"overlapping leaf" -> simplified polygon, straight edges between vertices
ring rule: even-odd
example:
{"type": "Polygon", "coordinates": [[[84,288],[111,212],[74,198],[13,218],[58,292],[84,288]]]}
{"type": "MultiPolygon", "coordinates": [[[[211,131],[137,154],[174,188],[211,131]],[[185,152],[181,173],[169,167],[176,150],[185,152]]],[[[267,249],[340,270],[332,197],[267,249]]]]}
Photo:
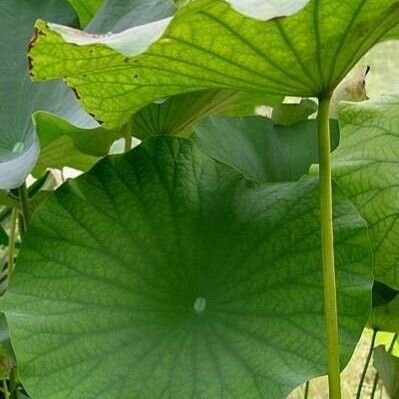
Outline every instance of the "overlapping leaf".
{"type": "Polygon", "coordinates": [[[368,325],[375,330],[388,332],[399,333],[399,296],[396,296],[393,300],[384,305],[373,308],[370,319],[368,325]]]}
{"type": "MultiPolygon", "coordinates": [[[[5,0],[0,4],[0,20],[3,31],[0,49],[3,61],[1,65],[0,90],[1,99],[0,112],[0,188],[6,189],[13,188],[21,184],[37,163],[34,173],[39,176],[46,168],[69,166],[84,170],[88,169],[98,158],[107,154],[112,143],[119,135],[119,129],[109,132],[99,127],[98,123],[83,111],[77,102],[72,92],[61,83],[31,84],[29,80],[26,54],[34,22],[39,16],[70,25],[76,21],[76,16],[63,0],[57,3],[46,0],[37,0],[33,6],[27,1],[5,0]],[[32,122],[32,114],[39,110],[51,111],[35,113],[35,123],[32,122]],[[41,155],[38,160],[40,140],[41,155]],[[35,126],[39,137],[35,134],[35,126]],[[88,139],[96,136],[96,140],[88,139]]],[[[154,1],[147,3],[145,8],[142,1],[116,2],[106,2],[102,10],[91,22],[87,29],[94,29],[101,32],[109,26],[116,28],[144,23],[169,15],[174,11],[173,3],[168,1],[154,1]],[[121,13],[126,7],[130,7],[130,13],[121,13]]],[[[84,6],[90,8],[91,4],[85,2],[84,6]]],[[[82,1],[74,6],[83,6],[82,1]]]]}
{"type": "Polygon", "coordinates": [[[229,90],[206,90],[187,94],[178,95],[152,104],[142,109],[134,115],[132,126],[134,136],[140,139],[159,134],[177,134],[183,136],[189,136],[193,133],[195,124],[205,117],[221,114],[225,114],[237,116],[254,115],[256,106],[263,105],[278,105],[284,99],[280,96],[264,95],[249,95],[241,92],[237,92],[229,90]]]}
{"type": "Polygon", "coordinates": [[[150,23],[154,21],[170,17],[175,13],[176,8],[172,0],[105,0],[101,9],[99,10],[85,30],[87,32],[99,34],[106,34],[117,33],[134,27],[140,25],[150,23]]]}
{"type": "MultiPolygon", "coordinates": [[[[225,163],[233,167],[249,178],[259,181],[295,181],[308,172],[311,165],[319,160],[318,150],[317,125],[316,120],[304,120],[288,126],[275,125],[270,119],[258,116],[240,118],[225,118],[221,117],[209,118],[201,122],[196,128],[196,132],[192,139],[201,150],[218,161],[225,163]]],[[[336,148],[339,142],[339,131],[337,121],[331,120],[331,127],[332,149],[336,148]]]]}
{"type": "MultiPolygon", "coordinates": [[[[399,22],[399,2],[395,0],[354,0],[344,3],[340,0],[310,0],[303,9],[304,1],[280,2],[264,2],[269,5],[278,5],[273,16],[281,16],[289,3],[290,15],[295,9],[300,11],[289,17],[260,21],[245,16],[221,0],[197,0],[179,9],[175,17],[106,37],[91,36],[57,25],[38,22],[37,27],[40,34],[32,49],[33,66],[32,73],[36,80],[62,77],[77,90],[84,106],[108,127],[119,126],[126,122],[129,116],[145,105],[157,99],[180,93],[204,89],[227,89],[247,92],[311,97],[330,94],[347,73],[366,52],[399,22]]],[[[253,6],[254,2],[232,1],[236,8],[253,6]]]]}
{"type": "Polygon", "coordinates": [[[89,129],[87,124],[81,127],[77,125],[77,118],[72,118],[76,124],[71,124],[66,120],[46,112],[39,112],[35,114],[35,119],[38,135],[40,138],[41,154],[32,173],[37,177],[43,175],[47,168],[53,168],[62,169],[65,165],[83,171],[88,170],[99,158],[108,154],[112,144],[117,139],[121,137],[121,131],[108,131],[99,127],[94,127],[89,129]]]}
{"type": "Polygon", "coordinates": [[[26,1],[12,0],[5,0],[0,2],[0,23],[1,29],[0,52],[1,61],[0,66],[0,189],[14,188],[22,183],[27,175],[32,169],[37,159],[39,151],[39,144],[33,128],[32,113],[38,109],[45,109],[62,114],[68,111],[60,106],[61,101],[70,101],[70,113],[79,108],[72,94],[62,87],[52,84],[40,84],[34,85],[30,82],[26,54],[29,40],[35,20],[39,17],[50,18],[66,24],[74,22],[75,16],[73,12],[63,0],[56,3],[45,0],[39,0],[31,4],[26,1]]]}
{"type": "Polygon", "coordinates": [[[68,0],[76,11],[79,17],[80,23],[82,28],[87,26],[104,2],[104,0],[68,0]]]}
{"type": "Polygon", "coordinates": [[[341,143],[333,157],[333,170],[334,178],[361,213],[368,223],[374,254],[374,273],[376,279],[394,288],[399,289],[399,140],[399,101],[397,96],[390,96],[359,104],[345,104],[340,111],[341,131],[341,143]]]}
{"type": "MultiPolygon", "coordinates": [[[[18,260],[18,269],[7,292],[4,305],[25,385],[33,399],[75,399],[100,397],[104,399],[203,398],[284,398],[289,391],[307,379],[326,372],[319,214],[318,178],[310,178],[297,183],[255,184],[228,167],[210,159],[184,139],[160,136],[124,155],[105,158],[86,174],[65,184],[36,212],[18,260]]],[[[335,220],[342,363],[349,359],[368,315],[372,280],[370,251],[365,224],[355,209],[340,193],[335,194],[335,220]]]]}

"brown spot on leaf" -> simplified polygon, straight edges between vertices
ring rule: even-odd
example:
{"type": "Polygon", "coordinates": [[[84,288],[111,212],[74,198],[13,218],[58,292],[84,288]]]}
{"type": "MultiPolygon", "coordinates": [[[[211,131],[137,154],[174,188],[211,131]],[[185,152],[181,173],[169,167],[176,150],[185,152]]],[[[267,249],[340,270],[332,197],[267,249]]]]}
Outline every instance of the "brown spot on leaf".
{"type": "Polygon", "coordinates": [[[77,99],[80,100],[81,98],[81,97],[76,88],[72,87],[72,91],[73,91],[77,99]]]}
{"type": "Polygon", "coordinates": [[[98,119],[94,113],[89,112],[89,115],[97,121],[100,125],[104,124],[104,122],[102,120],[98,119]]]}
{"type": "Polygon", "coordinates": [[[33,34],[29,42],[28,47],[28,52],[30,52],[33,47],[40,36],[45,36],[47,35],[36,27],[35,26],[33,34]]]}
{"type": "Polygon", "coordinates": [[[29,54],[28,57],[28,65],[30,76],[33,77],[33,60],[31,56],[29,54]]]}
{"type": "Polygon", "coordinates": [[[39,32],[38,28],[35,27],[34,30],[33,35],[30,41],[29,42],[28,47],[28,51],[29,53],[36,42],[38,38],[39,34],[39,32]]]}

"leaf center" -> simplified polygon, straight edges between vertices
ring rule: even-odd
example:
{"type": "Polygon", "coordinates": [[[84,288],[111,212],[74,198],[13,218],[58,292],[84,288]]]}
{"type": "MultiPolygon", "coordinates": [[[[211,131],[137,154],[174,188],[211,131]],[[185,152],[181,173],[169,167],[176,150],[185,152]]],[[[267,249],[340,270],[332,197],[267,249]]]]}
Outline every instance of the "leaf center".
{"type": "Polygon", "coordinates": [[[198,314],[203,313],[206,309],[206,299],[203,297],[197,297],[194,303],[194,309],[198,314]]]}
{"type": "Polygon", "coordinates": [[[13,146],[12,151],[13,153],[20,154],[24,151],[24,147],[25,147],[23,142],[18,142],[13,146]]]}

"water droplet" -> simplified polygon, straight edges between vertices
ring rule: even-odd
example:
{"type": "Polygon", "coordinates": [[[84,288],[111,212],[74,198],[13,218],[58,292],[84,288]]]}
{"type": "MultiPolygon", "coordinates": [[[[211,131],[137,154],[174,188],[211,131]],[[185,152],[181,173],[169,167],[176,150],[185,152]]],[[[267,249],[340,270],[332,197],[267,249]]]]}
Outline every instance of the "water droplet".
{"type": "Polygon", "coordinates": [[[23,151],[25,147],[23,142],[16,142],[13,147],[12,150],[13,153],[21,154],[23,151]]]}
{"type": "Polygon", "coordinates": [[[206,309],[206,299],[202,297],[197,297],[194,303],[194,310],[198,313],[203,313],[206,309]]]}

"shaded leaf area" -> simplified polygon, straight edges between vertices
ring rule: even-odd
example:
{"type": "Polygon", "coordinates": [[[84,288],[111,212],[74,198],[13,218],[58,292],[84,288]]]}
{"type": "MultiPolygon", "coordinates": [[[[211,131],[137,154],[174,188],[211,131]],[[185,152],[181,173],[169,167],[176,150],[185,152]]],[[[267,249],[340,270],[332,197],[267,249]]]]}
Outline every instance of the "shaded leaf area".
{"type": "Polygon", "coordinates": [[[53,168],[62,169],[65,165],[82,171],[89,170],[99,158],[108,154],[112,144],[117,139],[121,137],[121,131],[108,131],[99,127],[92,129],[87,129],[73,125],[62,119],[54,115],[44,112],[39,112],[35,114],[35,120],[37,124],[37,132],[40,138],[41,153],[33,171],[34,176],[41,176],[45,172],[47,168],[53,168]]]}
{"type": "Polygon", "coordinates": [[[0,379],[8,379],[12,370],[16,366],[16,362],[14,354],[11,345],[7,323],[6,319],[3,313],[0,313],[0,379]]]}
{"type": "MultiPolygon", "coordinates": [[[[47,171],[46,173],[36,180],[33,184],[28,187],[28,196],[30,200],[30,205],[33,212],[50,194],[58,185],[58,183],[52,171],[47,171]]],[[[14,189],[9,191],[0,192],[0,203],[2,206],[0,209],[0,225],[7,226],[10,221],[11,214],[14,208],[21,212],[21,206],[18,195],[18,190],[14,189]]]]}
{"type": "MultiPolygon", "coordinates": [[[[132,125],[132,134],[140,139],[159,134],[176,134],[187,136],[193,132],[193,125],[203,117],[223,113],[227,113],[235,115],[245,115],[254,114],[256,106],[265,104],[274,105],[282,102],[283,96],[263,95],[256,95],[245,93],[239,93],[232,90],[206,90],[158,100],[139,111],[133,116],[132,125]]],[[[105,2],[104,6],[86,29],[87,32],[96,33],[103,33],[110,32],[117,33],[135,26],[171,16],[175,13],[176,9],[172,1],[154,0],[144,2],[139,0],[112,0],[105,2]]]]}
{"type": "MultiPolygon", "coordinates": [[[[349,71],[366,52],[384,37],[399,21],[398,0],[355,0],[343,3],[339,0],[310,0],[305,7],[292,16],[261,21],[246,17],[221,0],[197,0],[179,9],[173,19],[166,19],[102,38],[41,21],[37,25],[40,34],[30,53],[34,61],[32,71],[34,78],[38,80],[62,77],[78,91],[83,105],[108,127],[113,128],[124,124],[133,113],[155,100],[181,93],[207,89],[227,89],[241,92],[308,97],[329,95],[349,71]]],[[[280,10],[277,6],[275,16],[281,15],[280,10]]],[[[304,1],[299,1],[293,4],[301,5],[304,1]]]]}
{"type": "Polygon", "coordinates": [[[87,26],[94,16],[104,3],[104,0],[68,0],[75,10],[79,17],[81,27],[83,28],[87,26]]]}
{"type": "Polygon", "coordinates": [[[8,244],[9,240],[8,235],[2,226],[0,224],[0,246],[1,246],[5,247],[9,245],[8,244]]]}
{"type": "Polygon", "coordinates": [[[397,294],[392,301],[380,306],[373,308],[368,324],[372,328],[379,331],[383,331],[396,333],[399,332],[399,297],[397,294]]]}
{"type": "Polygon", "coordinates": [[[273,108],[271,118],[276,125],[281,125],[285,126],[293,124],[301,121],[306,120],[313,114],[317,113],[318,106],[316,102],[310,99],[304,98],[298,103],[282,103],[277,106],[273,108]]]}
{"type": "Polygon", "coordinates": [[[103,0],[103,6],[95,16],[85,30],[87,32],[97,34],[118,33],[124,30],[137,26],[170,17],[175,13],[176,9],[173,0],[103,0]]]}
{"type": "MultiPolygon", "coordinates": [[[[189,140],[168,136],[160,136],[148,140],[128,154],[104,158],[88,173],[63,185],[36,212],[19,256],[17,268],[3,304],[26,388],[34,399],[89,398],[151,399],[164,396],[176,399],[237,397],[254,398],[282,398],[303,381],[326,372],[322,275],[320,241],[318,181],[311,177],[296,183],[256,184],[230,168],[204,155],[189,140]]],[[[336,190],[334,198],[338,295],[343,366],[349,360],[369,313],[372,283],[370,250],[365,223],[348,200],[336,190]]]]}
{"type": "MultiPolygon", "coordinates": [[[[196,132],[192,139],[201,150],[213,158],[231,166],[249,178],[259,181],[279,182],[284,181],[295,181],[308,172],[311,165],[318,162],[319,157],[318,152],[317,124],[316,120],[306,120],[287,126],[277,126],[270,119],[258,116],[238,118],[217,117],[205,119],[196,126],[196,132]]],[[[332,148],[335,149],[339,143],[339,130],[337,121],[331,119],[331,126],[332,148]]]]}
{"type": "Polygon", "coordinates": [[[66,117],[72,113],[79,112],[85,115],[69,90],[57,83],[33,84],[30,81],[26,54],[34,23],[38,17],[47,18],[66,24],[74,24],[76,16],[64,0],[56,1],[39,0],[32,3],[27,1],[13,0],[3,0],[0,4],[0,24],[2,28],[2,39],[0,43],[0,113],[0,189],[6,189],[13,188],[21,184],[27,175],[32,169],[38,157],[39,146],[32,119],[32,113],[39,109],[44,109],[66,117]],[[65,102],[69,104],[68,108],[64,107],[65,102]]]}
{"type": "Polygon", "coordinates": [[[384,284],[377,281],[375,281],[373,287],[373,307],[377,307],[382,306],[389,303],[390,302],[399,294],[399,291],[395,290],[388,286],[384,284]]]}
{"type": "Polygon", "coordinates": [[[392,355],[388,354],[383,346],[378,346],[374,351],[374,365],[378,372],[385,388],[388,394],[391,399],[399,399],[399,358],[392,355]]]}
{"type": "Polygon", "coordinates": [[[341,144],[333,156],[333,172],[334,178],[362,215],[367,220],[374,253],[374,273],[377,280],[395,289],[399,289],[399,180],[399,104],[397,96],[388,96],[375,99],[371,101],[357,104],[348,103],[343,105],[340,112],[341,136],[341,144]]]}
{"type": "Polygon", "coordinates": [[[222,114],[235,115],[233,116],[254,115],[256,106],[268,104],[269,105],[279,105],[283,99],[281,96],[261,95],[250,95],[229,90],[208,90],[179,95],[157,102],[145,107],[134,115],[132,126],[134,136],[140,139],[144,139],[153,135],[164,134],[177,134],[181,136],[189,136],[193,133],[195,124],[205,117],[222,114]]]}

